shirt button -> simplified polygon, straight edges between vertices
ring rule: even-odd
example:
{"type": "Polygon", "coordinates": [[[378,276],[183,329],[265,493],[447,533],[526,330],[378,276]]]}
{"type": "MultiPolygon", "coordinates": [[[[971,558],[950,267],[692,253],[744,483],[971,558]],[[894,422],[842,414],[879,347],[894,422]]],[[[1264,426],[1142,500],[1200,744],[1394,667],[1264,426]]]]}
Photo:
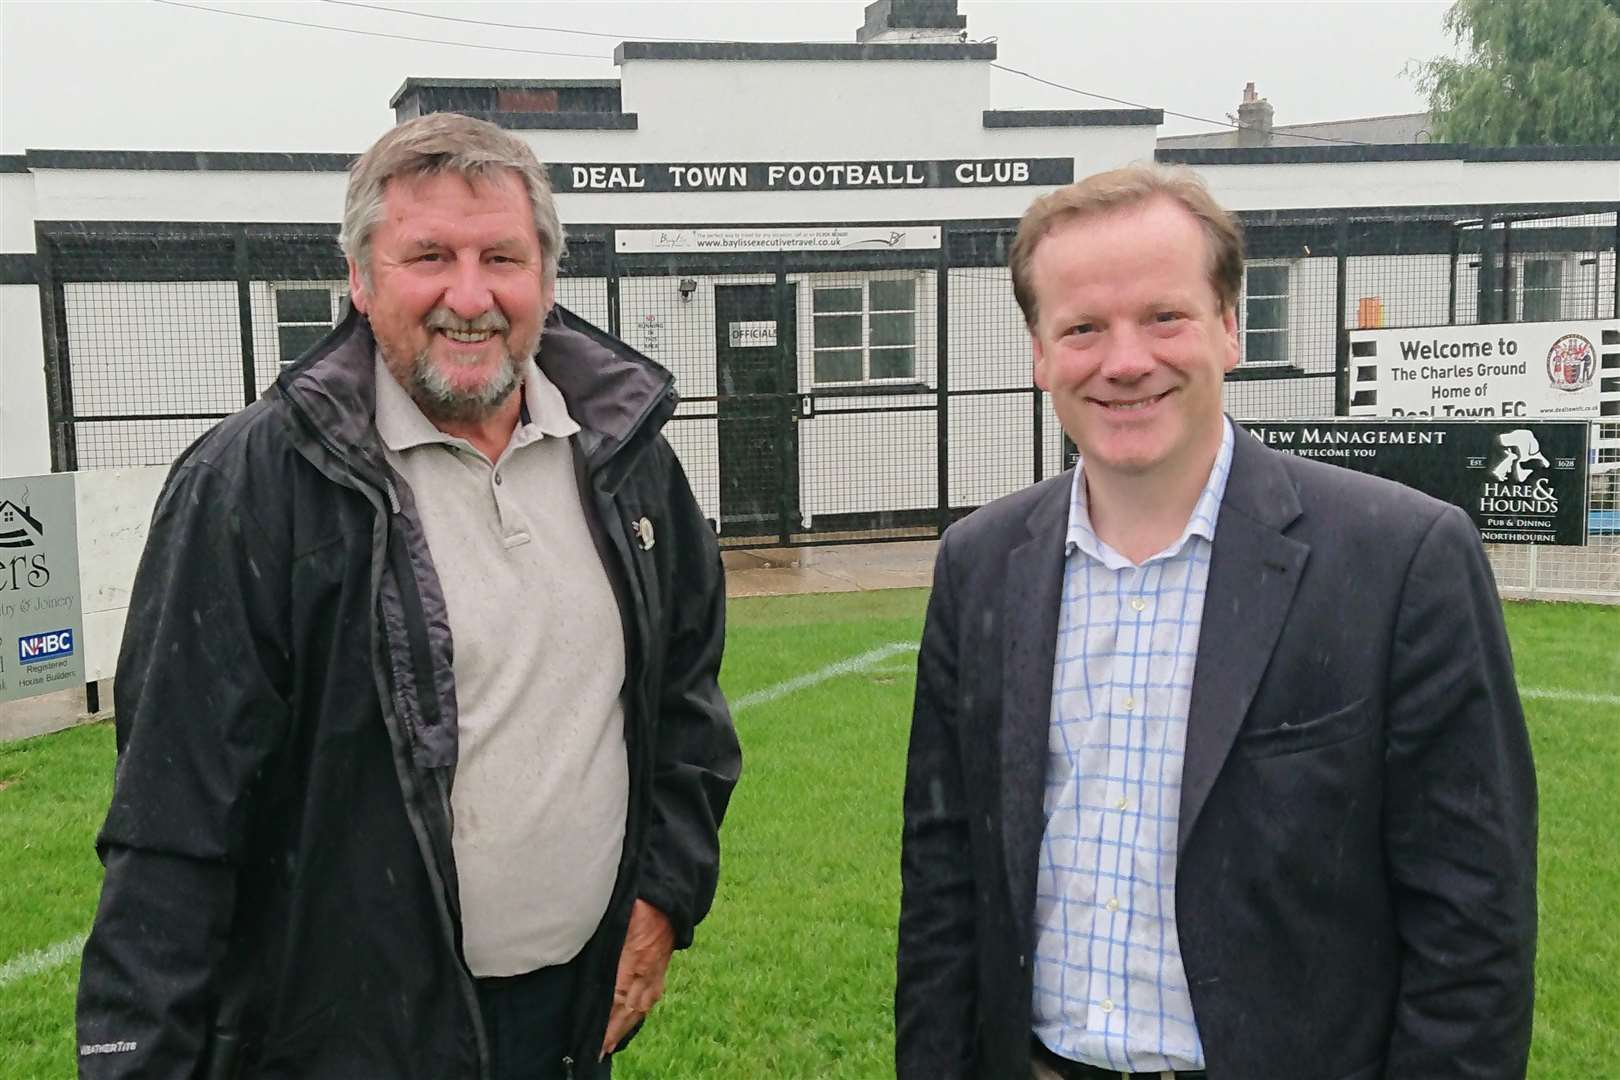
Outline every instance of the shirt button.
{"type": "Polygon", "coordinates": [[[1136,704],[1135,697],[1128,696],[1122,701],[1123,708],[1129,711],[1134,710],[1136,704]]]}
{"type": "Polygon", "coordinates": [[[1133,611],[1138,612],[1144,611],[1147,605],[1145,600],[1140,597],[1134,597],[1129,601],[1129,605],[1133,611]]]}
{"type": "Polygon", "coordinates": [[[1120,906],[1119,901],[1115,898],[1110,898],[1105,905],[1106,909],[1111,912],[1117,912],[1120,906]]]}
{"type": "Polygon", "coordinates": [[[1111,1013],[1114,1008],[1114,1004],[1111,999],[1104,999],[1100,1004],[1101,1010],[1105,1013],[1111,1013]]]}
{"type": "Polygon", "coordinates": [[[1115,808],[1122,811],[1128,809],[1129,805],[1128,799],[1125,797],[1121,797],[1115,804],[1115,808]]]}

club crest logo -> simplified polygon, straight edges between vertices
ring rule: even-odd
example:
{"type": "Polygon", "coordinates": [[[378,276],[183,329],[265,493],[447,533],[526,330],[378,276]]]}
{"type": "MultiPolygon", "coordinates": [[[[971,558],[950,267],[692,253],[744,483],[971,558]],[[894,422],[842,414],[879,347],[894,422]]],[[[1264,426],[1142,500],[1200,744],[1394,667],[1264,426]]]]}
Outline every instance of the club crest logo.
{"type": "Polygon", "coordinates": [[[1558,390],[1572,392],[1582,390],[1592,383],[1597,367],[1597,350],[1589,339],[1579,334],[1566,334],[1555,341],[1548,353],[1546,367],[1550,385],[1558,390]]]}

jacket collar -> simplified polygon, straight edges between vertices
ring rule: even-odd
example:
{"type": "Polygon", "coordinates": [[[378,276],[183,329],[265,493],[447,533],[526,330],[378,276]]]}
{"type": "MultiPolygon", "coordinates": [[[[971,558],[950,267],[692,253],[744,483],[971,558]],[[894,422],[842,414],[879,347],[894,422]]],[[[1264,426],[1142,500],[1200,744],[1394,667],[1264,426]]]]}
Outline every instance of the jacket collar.
{"type": "Polygon", "coordinates": [[[1281,453],[1267,448],[1236,424],[1232,468],[1215,535],[1189,707],[1178,829],[1178,848],[1184,849],[1269,665],[1309,555],[1309,545],[1286,534],[1302,513],[1300,500],[1281,453]]]}
{"type": "MultiPolygon", "coordinates": [[[[1278,452],[1267,449],[1234,421],[1231,465],[1217,520],[1190,705],[1178,837],[1182,849],[1220,771],[1273,652],[1310,548],[1284,534],[1302,513],[1297,491],[1278,452]]],[[[1025,520],[1025,538],[1008,553],[1003,604],[1002,723],[999,738],[1004,855],[1012,908],[1023,938],[1033,947],[1032,922],[1040,839],[1045,826],[1043,801],[1057,635],[1064,569],[1064,546],[1075,472],[1071,470],[1045,482],[1025,520]]]]}
{"type": "MultiPolygon", "coordinates": [[[[674,407],[673,375],[624,343],[556,305],[546,320],[536,363],[562,396],[570,416],[579,424],[588,459],[596,465],[663,423],[674,407]]],[[[373,469],[382,469],[382,450],[375,423],[377,392],[374,358],[376,344],[368,319],[350,305],[338,326],[278,379],[275,385],[303,415],[328,450],[343,455],[354,454],[373,469]]]]}

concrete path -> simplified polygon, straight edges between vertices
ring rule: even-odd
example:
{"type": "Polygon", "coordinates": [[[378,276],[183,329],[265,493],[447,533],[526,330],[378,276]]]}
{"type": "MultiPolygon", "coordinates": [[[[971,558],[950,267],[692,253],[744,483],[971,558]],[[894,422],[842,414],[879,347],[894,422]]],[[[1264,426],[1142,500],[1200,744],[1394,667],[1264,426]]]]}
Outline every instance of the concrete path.
{"type": "MultiPolygon", "coordinates": [[[[814,593],[861,591],[876,589],[926,587],[930,584],[936,541],[927,541],[800,548],[729,550],[722,555],[727,569],[727,593],[731,598],[814,593]]],[[[0,704],[0,743],[25,738],[111,716],[112,680],[103,680],[99,686],[102,711],[93,715],[87,712],[84,688],[0,704]]]]}

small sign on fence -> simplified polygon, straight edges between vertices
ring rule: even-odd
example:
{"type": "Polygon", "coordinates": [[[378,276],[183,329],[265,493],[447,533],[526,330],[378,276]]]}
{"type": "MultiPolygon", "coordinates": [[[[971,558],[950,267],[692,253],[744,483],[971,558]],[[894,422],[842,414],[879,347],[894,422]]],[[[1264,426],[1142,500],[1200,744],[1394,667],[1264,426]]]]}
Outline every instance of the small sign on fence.
{"type": "Polygon", "coordinates": [[[1446,422],[1352,418],[1309,421],[1241,420],[1253,436],[1276,449],[1397,481],[1466,510],[1486,543],[1584,545],[1587,541],[1589,423],[1560,421],[1464,421],[1446,422]]]}
{"type": "Polygon", "coordinates": [[[731,348],[763,347],[775,347],[777,343],[777,325],[775,321],[745,321],[729,323],[728,343],[731,348]]]}
{"type": "Polygon", "coordinates": [[[73,688],[84,684],[84,660],[74,476],[67,474],[0,479],[0,702],[73,688]]]}

